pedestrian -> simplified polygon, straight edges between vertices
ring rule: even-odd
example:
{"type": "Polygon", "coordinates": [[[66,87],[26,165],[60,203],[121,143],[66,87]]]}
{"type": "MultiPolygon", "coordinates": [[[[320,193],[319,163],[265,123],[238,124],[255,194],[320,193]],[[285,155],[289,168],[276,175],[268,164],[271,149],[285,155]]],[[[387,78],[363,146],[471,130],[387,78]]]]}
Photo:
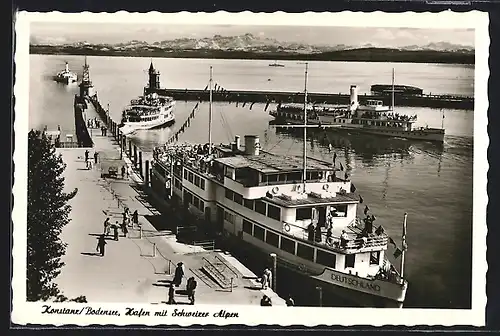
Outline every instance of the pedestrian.
{"type": "Polygon", "coordinates": [[[172,282],[176,287],[180,287],[178,286],[182,283],[182,279],[184,276],[183,262],[179,262],[175,270],[174,278],[172,282]]]}
{"type": "Polygon", "coordinates": [[[272,302],[270,298],[266,295],[263,295],[262,300],[261,298],[260,305],[263,306],[272,306],[272,302]]]}
{"type": "Polygon", "coordinates": [[[114,236],[114,240],[117,241],[119,240],[118,233],[118,226],[116,225],[113,226],[114,236]]]}
{"type": "Polygon", "coordinates": [[[104,136],[107,136],[107,129],[104,125],[104,136]]]}
{"type": "Polygon", "coordinates": [[[122,166],[121,169],[121,176],[123,180],[125,175],[125,170],[126,170],[124,166],[122,166]]]}
{"type": "Polygon", "coordinates": [[[139,223],[138,220],[138,212],[136,209],[132,215],[132,219],[133,225],[137,225],[137,227],[139,223]]]}
{"type": "Polygon", "coordinates": [[[89,152],[87,149],[85,152],[85,161],[88,161],[89,157],[89,152]]]}
{"type": "Polygon", "coordinates": [[[190,304],[193,305],[194,305],[195,301],[195,290],[197,286],[197,283],[194,277],[192,277],[188,279],[186,290],[187,288],[188,299],[190,300],[190,304]]]}
{"type": "Polygon", "coordinates": [[[169,287],[168,296],[168,304],[176,304],[175,297],[174,299],[175,294],[175,290],[172,283],[171,283],[169,287]]]}
{"type": "Polygon", "coordinates": [[[106,243],[104,234],[99,236],[97,245],[96,250],[97,251],[99,252],[101,256],[104,256],[105,254],[105,245],[108,243],[106,243]]]}
{"type": "MultiPolygon", "coordinates": [[[[125,221],[124,220],[120,226],[124,235],[124,237],[126,237],[128,233],[128,229],[125,221]]],[[[118,222],[116,224],[118,227],[118,222]]]]}
{"type": "Polygon", "coordinates": [[[290,296],[292,295],[288,295],[288,298],[286,300],[286,305],[289,306],[294,306],[294,301],[292,297],[290,296]]]}
{"type": "Polygon", "coordinates": [[[108,235],[110,222],[109,223],[110,219],[108,216],[104,222],[104,234],[107,235],[108,235]]]}
{"type": "Polygon", "coordinates": [[[98,155],[99,155],[97,151],[95,152],[94,153],[94,163],[97,164],[98,162],[98,155]]]}
{"type": "Polygon", "coordinates": [[[265,271],[267,274],[267,286],[271,288],[272,288],[272,275],[273,277],[272,273],[269,268],[266,268],[265,271]]]}
{"type": "Polygon", "coordinates": [[[266,272],[267,268],[263,273],[261,278],[262,288],[263,289],[267,289],[268,285],[268,273],[266,272]]]}
{"type": "Polygon", "coordinates": [[[87,161],[88,166],[87,169],[90,170],[92,169],[92,161],[93,160],[89,159],[87,161]]]}

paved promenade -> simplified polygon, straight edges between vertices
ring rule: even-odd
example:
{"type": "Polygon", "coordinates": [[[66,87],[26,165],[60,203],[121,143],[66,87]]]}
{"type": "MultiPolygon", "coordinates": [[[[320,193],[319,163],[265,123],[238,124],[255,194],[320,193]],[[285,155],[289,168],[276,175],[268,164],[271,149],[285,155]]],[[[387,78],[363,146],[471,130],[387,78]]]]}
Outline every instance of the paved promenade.
{"type": "MultiPolygon", "coordinates": [[[[265,294],[271,297],[274,305],[284,305],[284,301],[270,290],[260,290],[254,274],[247,269],[232,256],[221,253],[205,251],[199,247],[179,243],[171,230],[156,230],[152,223],[166,222],[167,218],[152,207],[144,193],[137,186],[137,182],[141,182],[140,177],[134,174],[129,167],[130,177],[123,179],[102,179],[99,163],[90,170],[86,169],[84,159],[85,148],[76,149],[58,149],[67,165],[65,172],[65,184],[68,191],[78,188],[78,193],[71,202],[72,210],[70,214],[71,221],[64,229],[61,236],[62,240],[68,244],[66,255],[62,258],[66,264],[56,281],[66,297],[86,296],[89,302],[119,302],[166,303],[167,299],[168,285],[173,276],[175,265],[180,261],[184,262],[186,273],[183,282],[176,290],[176,301],[181,304],[187,304],[188,300],[184,292],[186,279],[192,276],[196,278],[198,285],[196,292],[196,304],[242,304],[259,305],[261,297],[265,294]],[[97,235],[103,233],[103,222],[109,215],[111,223],[121,222],[124,205],[132,212],[137,210],[142,228],[142,235],[138,228],[129,228],[129,236],[125,238],[120,230],[119,241],[107,240],[105,257],[101,257],[96,253],[97,235]],[[233,278],[234,289],[220,287],[200,270],[207,260],[213,264],[223,265],[225,272],[233,278]]],[[[91,158],[96,150],[104,161],[112,162],[119,167],[131,163],[126,156],[121,160],[118,146],[111,136],[100,136],[100,130],[92,130],[95,148],[89,150],[91,158]]],[[[91,119],[94,112],[90,109],[87,113],[91,119]]]]}

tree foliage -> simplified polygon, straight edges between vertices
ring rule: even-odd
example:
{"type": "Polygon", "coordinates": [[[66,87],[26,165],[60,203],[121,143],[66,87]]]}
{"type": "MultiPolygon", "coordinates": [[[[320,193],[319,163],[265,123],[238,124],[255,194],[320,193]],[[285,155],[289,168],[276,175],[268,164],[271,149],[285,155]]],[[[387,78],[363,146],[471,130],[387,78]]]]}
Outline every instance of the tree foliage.
{"type": "Polygon", "coordinates": [[[59,237],[62,230],[69,222],[69,213],[71,208],[68,202],[77,194],[77,189],[69,193],[64,193],[64,180],[63,173],[66,167],[61,155],[56,155],[54,147],[44,133],[31,130],[28,135],[28,195],[27,218],[27,301],[47,300],[51,298],[63,297],[53,280],[60,274],[60,270],[64,263],[60,260],[66,250],[66,245],[59,237]]]}

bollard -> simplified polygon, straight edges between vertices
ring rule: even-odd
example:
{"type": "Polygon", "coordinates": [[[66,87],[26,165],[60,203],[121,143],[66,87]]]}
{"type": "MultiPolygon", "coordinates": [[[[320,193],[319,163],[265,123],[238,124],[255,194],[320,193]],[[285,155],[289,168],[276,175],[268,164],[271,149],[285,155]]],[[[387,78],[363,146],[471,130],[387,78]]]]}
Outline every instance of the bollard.
{"type": "Polygon", "coordinates": [[[153,243],[153,252],[152,257],[156,257],[156,243],[153,243]]]}
{"type": "Polygon", "coordinates": [[[233,277],[231,277],[230,282],[230,290],[232,293],[233,289],[233,277]]]}
{"type": "Polygon", "coordinates": [[[275,253],[271,253],[270,255],[272,259],[273,264],[272,269],[273,267],[272,274],[272,288],[276,293],[276,286],[277,280],[276,282],[277,274],[277,256],[275,253]]]}
{"type": "Polygon", "coordinates": [[[144,185],[147,187],[149,187],[149,182],[150,178],[149,171],[149,160],[146,160],[145,163],[145,172],[144,185]]]}
{"type": "Polygon", "coordinates": [[[144,178],[143,171],[142,157],[142,153],[143,152],[139,151],[138,163],[140,176],[143,178],[144,178]]]}
{"type": "Polygon", "coordinates": [[[322,287],[318,286],[317,288],[316,286],[316,290],[318,290],[318,297],[319,303],[319,307],[322,307],[323,295],[322,291],[322,287]]]}

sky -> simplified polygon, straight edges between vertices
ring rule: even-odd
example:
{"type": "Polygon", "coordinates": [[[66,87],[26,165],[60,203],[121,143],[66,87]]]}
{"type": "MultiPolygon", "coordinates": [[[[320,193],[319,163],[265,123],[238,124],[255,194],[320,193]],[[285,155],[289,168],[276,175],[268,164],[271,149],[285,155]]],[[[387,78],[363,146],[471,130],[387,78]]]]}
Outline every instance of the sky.
{"type": "Polygon", "coordinates": [[[33,22],[30,27],[31,31],[31,41],[41,43],[69,43],[85,41],[91,43],[107,43],[111,44],[136,40],[151,42],[181,38],[196,38],[211,37],[215,35],[232,36],[250,33],[256,36],[271,38],[285,42],[298,42],[313,45],[336,45],[340,44],[353,45],[371,44],[376,46],[397,47],[412,45],[426,45],[432,42],[445,42],[469,46],[474,46],[474,29],[436,29],[402,28],[346,27],[333,27],[275,26],[216,25],[161,25],[157,24],[75,23],[33,22]]]}

